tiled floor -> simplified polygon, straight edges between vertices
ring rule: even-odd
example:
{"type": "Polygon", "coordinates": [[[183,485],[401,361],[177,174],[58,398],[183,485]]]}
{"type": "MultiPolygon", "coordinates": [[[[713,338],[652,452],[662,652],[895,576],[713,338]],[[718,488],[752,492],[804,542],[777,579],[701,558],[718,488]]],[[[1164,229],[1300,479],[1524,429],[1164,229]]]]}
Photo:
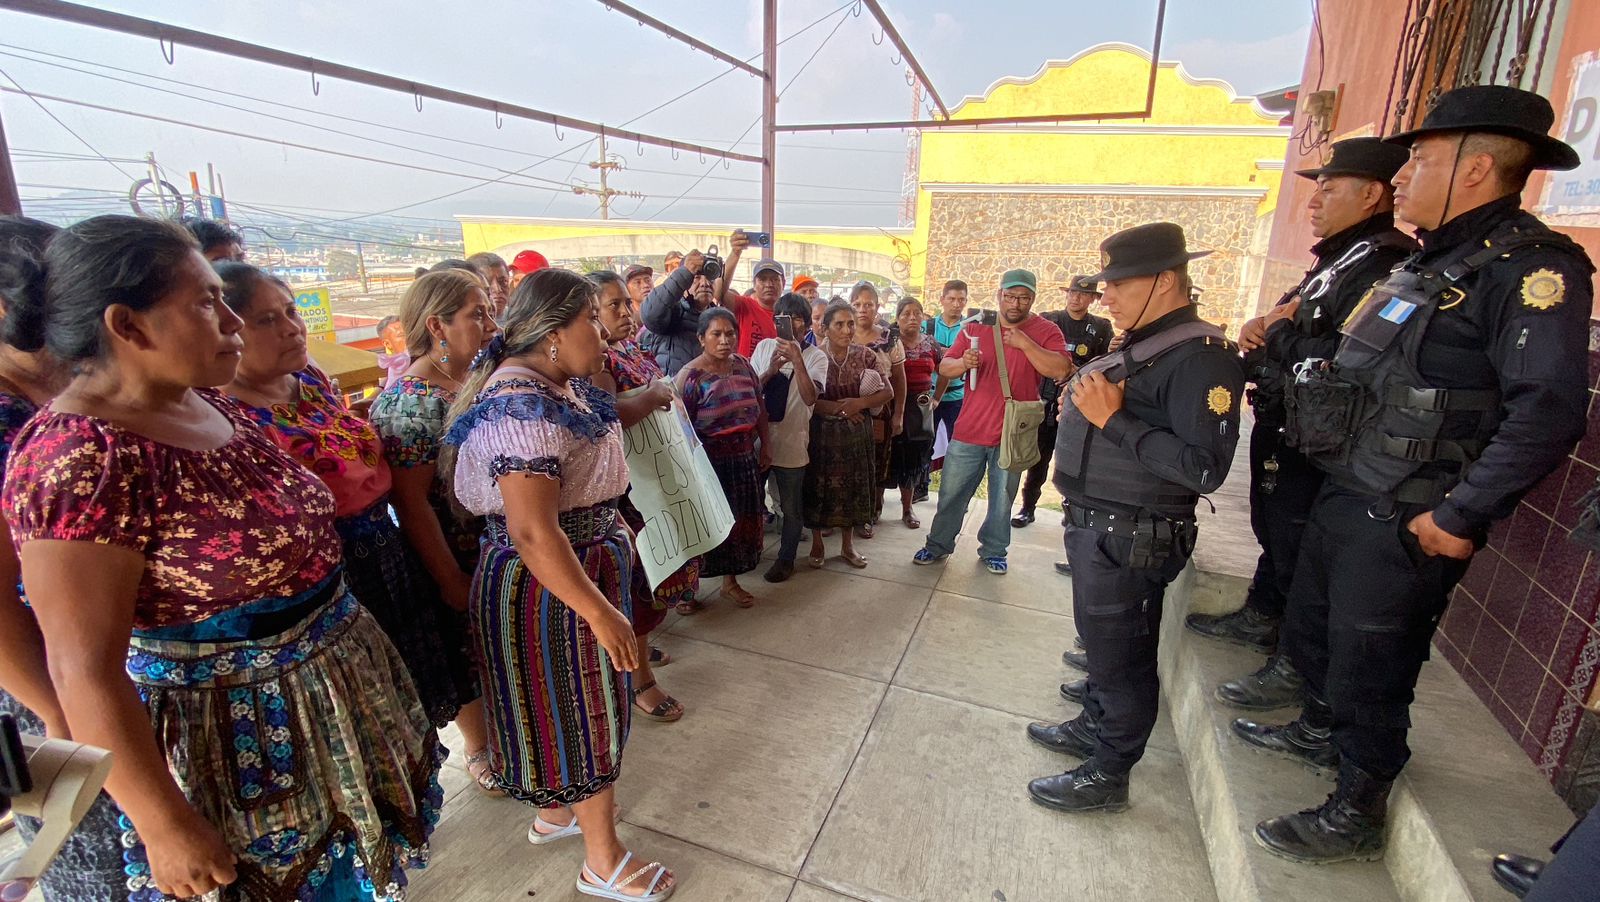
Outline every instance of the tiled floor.
{"type": "MultiPolygon", "coordinates": [[[[669,863],[682,879],[677,899],[812,902],[887,900],[1050,902],[1054,900],[1214,900],[1205,852],[1166,712],[1133,782],[1133,807],[1124,815],[1067,816],[1031,804],[1025,789],[1028,778],[1060,771],[1071,762],[1029,744],[1022,732],[1029,719],[1070,717],[1077,709],[1059,698],[1056,685],[1070,676],[1058,659],[1073,637],[1069,581],[1053,572],[1062,533],[1051,517],[1014,534],[1011,573],[996,578],[978,568],[971,536],[979,516],[975,509],[956,553],[940,567],[912,568],[908,560],[925,535],[892,522],[858,547],[873,563],[857,572],[835,560],[819,573],[804,567],[786,584],[746,583],[762,600],[750,611],[717,604],[700,616],[671,619],[658,643],[676,659],[657,676],[689,711],[677,724],[635,723],[619,788],[625,838],[640,854],[669,863]]],[[[582,858],[578,841],[535,849],[522,839],[532,810],[478,794],[455,772],[431,867],[415,877],[413,898],[427,902],[479,902],[578,898],[571,886],[582,858]]],[[[1210,531],[1213,545],[1232,544],[1238,521],[1210,531]]],[[[1241,554],[1232,547],[1213,550],[1218,561],[1241,554]]],[[[921,505],[924,523],[931,521],[933,505],[921,505]]]]}

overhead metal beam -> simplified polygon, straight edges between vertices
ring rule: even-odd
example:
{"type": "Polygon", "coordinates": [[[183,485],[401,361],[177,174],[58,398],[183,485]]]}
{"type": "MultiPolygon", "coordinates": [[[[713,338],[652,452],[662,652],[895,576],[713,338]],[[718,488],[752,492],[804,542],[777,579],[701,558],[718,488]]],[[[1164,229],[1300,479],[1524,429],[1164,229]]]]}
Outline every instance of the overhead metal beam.
{"type": "Polygon", "coordinates": [[[877,0],[861,0],[881,26],[887,38],[891,41],[918,78],[942,115],[948,120],[950,113],[933,84],[912,52],[893,25],[885,11],[877,0]]]}
{"type": "Polygon", "coordinates": [[[634,19],[642,25],[651,27],[702,52],[756,76],[763,77],[765,73],[745,61],[724,52],[618,0],[599,0],[605,7],[622,13],[634,19]]]}
{"type": "MultiPolygon", "coordinates": [[[[900,130],[907,129],[934,130],[970,128],[988,125],[998,125],[1148,118],[1152,113],[1159,64],[1167,0],[1159,0],[1152,47],[1145,104],[1142,110],[1128,111],[1048,114],[1013,117],[997,117],[931,120],[893,120],[870,122],[836,122],[779,124],[772,127],[776,132],[863,131],[889,129],[900,130]]],[[[867,5],[874,6],[874,0],[861,0],[867,5]]]]}
{"type": "Polygon", "coordinates": [[[21,216],[22,212],[19,190],[16,181],[2,121],[0,121],[0,215],[21,216]]]}
{"type": "MultiPolygon", "coordinates": [[[[763,155],[761,197],[761,230],[771,235],[775,228],[775,198],[777,142],[775,128],[778,97],[777,70],[777,0],[763,0],[763,60],[766,68],[762,111],[763,155]]],[[[771,257],[772,247],[767,247],[761,253],[761,257],[771,257]]]]}
{"type": "Polygon", "coordinates": [[[169,57],[179,44],[274,66],[310,73],[314,91],[320,77],[334,78],[413,96],[419,110],[423,98],[488,111],[500,116],[550,123],[558,130],[565,128],[643,145],[657,146],[742,162],[761,163],[761,157],[625,129],[612,128],[603,124],[361,69],[156,21],[57,0],[0,0],[0,10],[8,10],[158,40],[169,57]]]}

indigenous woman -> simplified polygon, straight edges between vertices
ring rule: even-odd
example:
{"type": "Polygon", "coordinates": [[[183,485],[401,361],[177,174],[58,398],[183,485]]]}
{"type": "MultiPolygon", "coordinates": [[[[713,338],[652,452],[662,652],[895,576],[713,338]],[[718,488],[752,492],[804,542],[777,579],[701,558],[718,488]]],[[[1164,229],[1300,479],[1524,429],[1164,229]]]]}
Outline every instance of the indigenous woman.
{"type": "MultiPolygon", "coordinates": [[[[67,739],[69,734],[59,700],[50,681],[43,641],[36,621],[18,593],[19,562],[8,533],[0,538],[0,713],[13,715],[23,733],[67,739]]],[[[127,894],[119,837],[118,811],[103,791],[55,858],[39,884],[48,902],[68,900],[99,901],[127,894]]],[[[55,396],[67,382],[68,371],[44,354],[19,351],[11,343],[5,322],[0,320],[0,468],[19,430],[40,406],[55,396]]],[[[45,246],[58,228],[39,221],[17,217],[0,217],[0,300],[8,310],[13,305],[4,298],[18,291],[37,269],[45,246]]],[[[32,843],[39,823],[31,818],[18,817],[18,827],[24,839],[32,843]]]]}
{"type": "Polygon", "coordinates": [[[858,569],[866,567],[868,560],[853,551],[852,528],[868,524],[873,516],[873,497],[881,494],[875,474],[861,462],[873,459],[872,431],[866,411],[892,400],[892,391],[878,369],[874,352],[854,342],[855,314],[850,305],[836,301],[824,312],[822,347],[828,357],[827,380],[814,408],[808,464],[804,484],[805,525],[813,531],[809,566],[820,569],[824,563],[823,528],[842,528],[841,554],[846,563],[858,569]]]}
{"type": "Polygon", "coordinates": [[[343,584],[332,493],[218,393],[204,387],[230,383],[241,354],[240,320],[221,300],[221,282],[186,231],[165,221],[102,215],[65,229],[46,248],[43,276],[8,298],[7,328],[20,351],[44,350],[76,375],[21,431],[13,445],[2,499],[64,720],[74,740],[111,750],[114,762],[106,787],[123,812],[127,899],[199,896],[230,883],[250,902],[305,899],[395,899],[403,894],[405,866],[422,866],[441,795],[437,780],[441,749],[398,652],[343,584]]]}
{"type": "MultiPolygon", "coordinates": [[[[657,410],[670,408],[674,396],[653,356],[643,350],[632,337],[638,331],[626,285],[618,274],[608,270],[589,274],[597,288],[601,324],[607,335],[604,369],[593,377],[593,383],[614,396],[636,392],[615,402],[623,428],[628,428],[657,410]]],[[[679,602],[693,602],[698,589],[700,561],[695,557],[652,590],[641,566],[636,571],[633,622],[641,662],[634,674],[633,698],[639,714],[653,721],[672,722],[682,718],[683,706],[659,687],[651,667],[671,660],[650,646],[648,635],[663,623],[668,609],[679,602]]],[[[625,522],[636,534],[644,528],[644,518],[624,495],[618,505],[625,522]]],[[[690,254],[688,268],[697,273],[704,259],[697,251],[690,254]]]]}
{"type": "MultiPolygon", "coordinates": [[[[476,567],[483,520],[468,515],[454,499],[453,489],[438,476],[436,464],[450,404],[454,402],[474,356],[497,332],[488,295],[478,279],[462,270],[426,273],[410,285],[401,299],[399,321],[409,362],[408,368],[373,401],[370,422],[380,438],[392,479],[391,501],[407,546],[422,572],[411,571],[412,606],[434,611],[449,642],[448,661],[470,663],[466,616],[471,576],[476,567]]],[[[475,682],[470,700],[463,704],[455,722],[466,746],[466,768],[483,792],[501,794],[492,772],[482,701],[475,682]]]]}
{"type": "Polygon", "coordinates": [[[913,508],[918,488],[929,476],[934,436],[931,428],[934,408],[933,392],[938,363],[944,352],[933,338],[921,331],[924,313],[920,302],[913,298],[904,298],[898,305],[896,311],[899,345],[903,348],[906,391],[902,429],[891,442],[890,482],[899,487],[903,522],[911,530],[921,526],[913,508]]]}
{"type": "Polygon", "coordinates": [[[898,330],[886,328],[879,321],[880,303],[877,288],[865,279],[854,284],[851,293],[851,302],[855,315],[854,343],[868,348],[875,356],[875,368],[893,391],[893,404],[884,406],[870,414],[873,434],[873,465],[878,487],[873,492],[873,513],[870,521],[856,528],[856,534],[862,538],[871,538],[883,506],[882,489],[893,484],[890,475],[892,440],[902,429],[906,401],[905,362],[905,349],[899,340],[898,330]]]}
{"type": "Polygon", "coordinates": [[[287,453],[322,480],[334,495],[347,584],[358,601],[374,616],[406,661],[426,714],[437,728],[449,724],[464,705],[478,698],[460,617],[452,616],[436,594],[419,595],[413,586],[420,571],[389,512],[390,473],[376,431],[367,420],[350,411],[326,375],[309,362],[304,321],[299,318],[293,295],[282,281],[247,263],[226,263],[216,266],[223,283],[223,300],[242,321],[243,352],[233,379],[223,389],[252,421],[287,453]]]}
{"type": "Polygon", "coordinates": [[[605,348],[592,283],[567,270],[545,269],[524,278],[513,292],[501,333],[484,352],[452,409],[441,466],[465,509],[488,520],[469,610],[482,666],[487,719],[502,786],[511,796],[541,808],[527,835],[537,845],[581,834],[586,858],[577,881],[578,892],[607,899],[664,900],[675,889],[672,874],[657,863],[637,862],[616,836],[613,791],[630,725],[629,676],[641,660],[631,620],[635,545],[616,508],[628,484],[621,429],[612,396],[588,381],[603,369],[605,348]]]}
{"type": "MultiPolygon", "coordinates": [[[[757,599],[740,585],[736,576],[753,570],[760,561],[764,540],[764,519],[761,496],[761,473],[768,465],[767,420],[758,376],[747,359],[737,354],[738,326],[734,313],[724,307],[712,307],[701,313],[697,331],[703,352],[678,372],[675,386],[717,476],[736,521],[727,539],[705,556],[701,577],[723,576],[719,597],[748,609],[757,599]]],[[[696,606],[679,604],[680,613],[692,613],[696,606]]]]}

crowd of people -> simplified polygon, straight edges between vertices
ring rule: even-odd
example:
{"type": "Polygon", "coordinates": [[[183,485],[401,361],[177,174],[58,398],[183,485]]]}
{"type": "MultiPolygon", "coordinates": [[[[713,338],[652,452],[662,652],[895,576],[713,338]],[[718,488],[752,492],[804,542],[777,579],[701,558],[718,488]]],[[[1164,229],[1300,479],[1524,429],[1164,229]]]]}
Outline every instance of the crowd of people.
{"type": "Polygon", "coordinates": [[[1518,208],[1528,171],[1571,163],[1542,98],[1504,87],[1448,92],[1416,132],[1336,143],[1310,203],[1317,263],[1283,301],[1231,340],[1198,313],[1185,232],[1171,222],[1134,226],[1101,243],[1102,271],[1070,280],[1063,311],[1035,314],[1040,282],[1025,268],[999,273],[991,303],[969,308],[969,285],[945,281],[935,305],[904,297],[889,311],[872,281],[825,300],[815,279],[760,259],[747,295],[727,284],[750,240],[736,231],[719,266],[698,250],[669,258],[659,285],[649,265],[577,275],[528,250],[508,262],[487,252],[420,271],[382,332],[403,345],[378,396],[355,410],[313,362],[289,286],[246,261],[238,234],[218,225],[101,215],[62,229],[18,217],[0,220],[0,454],[5,454],[0,586],[0,707],[30,731],[105,747],[116,755],[107,787],[43,883],[47,900],[184,898],[226,887],[240,900],[401,898],[408,869],[424,865],[441,804],[439,728],[457,726],[477,789],[537,807],[526,836],[536,846],[580,836],[585,852],[575,889],[595,898],[665,900],[677,888],[673,872],[622,844],[613,792],[634,716],[669,724],[686,713],[654,673],[671,659],[648,641],[669,610],[693,616],[711,600],[750,609],[769,524],[780,539],[766,582],[789,580],[808,532],[810,568],[823,568],[830,537],[853,569],[880,528],[921,529],[916,507],[939,467],[938,505],[914,564],[935,566],[954,552],[973,495],[988,483],[975,554],[988,573],[1006,575],[1011,529],[1033,525],[1053,460],[1080,649],[1064,656],[1088,676],[1060,688],[1083,712],[1062,724],[1031,724],[1029,738],[1083,763],[1028,786],[1036,802],[1062,811],[1121,810],[1157,713],[1156,651],[1164,592],[1195,549],[1195,504],[1228,476],[1248,373],[1258,423],[1251,444],[1251,500],[1263,557],[1245,607],[1230,616],[1188,618],[1189,628],[1271,653],[1266,666],[1217,690],[1223,702],[1257,710],[1304,705],[1290,724],[1235,723],[1240,740],[1338,775],[1324,805],[1261,823],[1256,839],[1295,861],[1327,862],[1382,854],[1388,789],[1404,764],[1410,695],[1448,594],[1488,530],[1583,434],[1591,267],[1580,249],[1518,208]],[[680,404],[734,517],[727,539],[654,583],[639,560],[623,430],[680,404]],[[882,516],[886,496],[900,500],[899,526],[882,516]]]}

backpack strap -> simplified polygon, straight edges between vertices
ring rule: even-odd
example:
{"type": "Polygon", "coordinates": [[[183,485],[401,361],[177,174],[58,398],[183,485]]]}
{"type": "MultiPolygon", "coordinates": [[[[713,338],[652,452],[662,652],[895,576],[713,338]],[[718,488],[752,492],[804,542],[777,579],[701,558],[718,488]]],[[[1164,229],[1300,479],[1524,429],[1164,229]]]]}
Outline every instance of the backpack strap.
{"type": "Polygon", "coordinates": [[[1002,328],[997,321],[993,327],[997,353],[997,362],[1003,395],[1008,403],[1013,400],[1009,384],[1006,359],[1005,346],[1003,342],[1002,328]]]}

